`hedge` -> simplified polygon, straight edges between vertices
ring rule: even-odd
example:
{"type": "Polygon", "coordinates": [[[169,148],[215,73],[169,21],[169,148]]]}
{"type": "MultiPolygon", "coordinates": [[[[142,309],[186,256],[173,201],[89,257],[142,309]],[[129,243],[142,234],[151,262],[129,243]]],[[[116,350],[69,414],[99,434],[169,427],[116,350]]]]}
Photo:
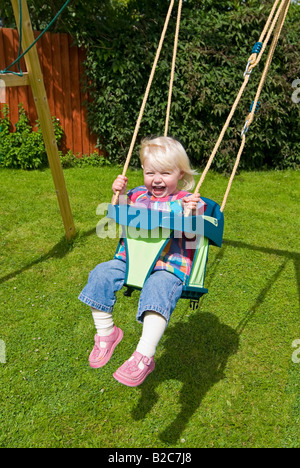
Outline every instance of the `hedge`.
{"type": "MultiPolygon", "coordinates": [[[[274,1],[253,1],[245,2],[189,2],[183,6],[169,133],[183,143],[194,165],[203,167],[211,152],[242,83],[244,71],[253,46],[257,42],[274,1]]],[[[141,6],[144,2],[130,1],[118,13],[114,22],[111,18],[101,19],[102,32],[92,35],[83,30],[77,32],[77,40],[87,51],[85,85],[91,97],[88,109],[89,123],[92,130],[98,134],[100,147],[106,151],[110,161],[123,163],[128,150],[153,62],[169,2],[161,2],[159,12],[157,2],[148,2],[148,8],[141,6]],[[156,5],[153,11],[149,7],[151,3],[156,5]]],[[[300,11],[299,4],[292,3],[260,101],[260,110],[247,135],[247,143],[240,166],[242,169],[287,168],[298,168],[300,160],[299,123],[300,105],[292,100],[293,89],[292,84],[299,76],[299,39],[300,11]]],[[[176,11],[174,11],[139,133],[139,141],[143,136],[163,134],[176,20],[176,11]]],[[[213,165],[214,170],[231,171],[240,142],[240,133],[258,85],[267,54],[252,74],[249,84],[213,165]]],[[[138,144],[135,149],[132,165],[137,165],[138,144]]]]}

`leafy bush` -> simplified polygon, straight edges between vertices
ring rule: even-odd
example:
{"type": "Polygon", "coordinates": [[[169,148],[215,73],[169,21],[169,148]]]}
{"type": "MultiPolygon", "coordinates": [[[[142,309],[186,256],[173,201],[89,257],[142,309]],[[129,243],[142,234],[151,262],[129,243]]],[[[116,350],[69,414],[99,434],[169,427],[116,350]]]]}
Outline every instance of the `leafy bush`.
{"type": "MultiPolygon", "coordinates": [[[[195,165],[203,167],[209,157],[243,81],[243,73],[254,43],[258,41],[274,1],[250,1],[203,2],[193,1],[184,3],[176,70],[169,133],[182,141],[195,165]]],[[[141,1],[135,0],[118,9],[118,16],[103,18],[97,18],[90,30],[83,27],[77,33],[78,43],[84,46],[87,53],[85,86],[92,98],[89,107],[89,124],[92,131],[98,134],[101,146],[108,154],[109,160],[123,163],[130,143],[161,33],[167,8],[168,2],[141,1]]],[[[292,101],[292,82],[298,77],[300,60],[299,41],[300,6],[292,3],[260,101],[260,110],[247,135],[247,143],[240,167],[246,169],[275,168],[279,169],[300,167],[300,134],[299,106],[292,101]]],[[[138,137],[163,133],[171,64],[176,16],[174,12],[160,59],[138,137]]],[[[213,168],[222,171],[231,170],[239,147],[241,131],[257,88],[266,58],[266,53],[259,66],[255,69],[229,129],[214,161],[213,168]]],[[[132,163],[137,165],[137,151],[136,147],[132,163]]]]}
{"type": "MultiPolygon", "coordinates": [[[[183,7],[169,133],[181,140],[196,167],[203,167],[211,153],[243,80],[243,73],[253,45],[258,40],[275,0],[190,0],[183,3],[183,7]]],[[[87,52],[85,86],[92,98],[89,104],[89,128],[98,135],[100,147],[106,151],[110,161],[123,163],[128,150],[163,26],[170,0],[91,0],[87,2],[72,0],[67,9],[53,26],[52,30],[71,33],[79,45],[84,47],[87,52]]],[[[292,101],[293,88],[292,84],[299,76],[300,53],[299,49],[300,23],[300,5],[298,0],[290,5],[290,9],[260,101],[260,110],[247,135],[247,142],[240,166],[244,169],[274,168],[278,169],[299,167],[300,149],[299,135],[300,125],[299,113],[300,105],[292,101]]],[[[173,47],[173,40],[177,14],[174,10],[138,137],[163,133],[173,47]]],[[[231,170],[240,142],[240,133],[256,91],[267,54],[252,74],[247,88],[213,164],[214,168],[221,171],[231,170]]],[[[44,29],[61,7],[61,0],[53,0],[46,4],[41,0],[28,0],[33,26],[36,30],[44,29]]],[[[14,22],[10,0],[2,0],[1,16],[5,18],[5,26],[11,26],[14,22]]],[[[132,162],[137,165],[137,147],[132,162]]]]}
{"type": "MultiPolygon", "coordinates": [[[[22,105],[19,106],[19,120],[16,125],[16,129],[12,133],[12,126],[9,117],[9,108],[7,105],[3,107],[2,116],[0,116],[0,166],[9,168],[36,169],[46,166],[48,162],[42,133],[40,127],[38,120],[36,124],[36,132],[31,126],[22,105]]],[[[53,117],[54,130],[57,142],[59,144],[63,135],[63,131],[57,119],[53,117]]]]}
{"type": "Polygon", "coordinates": [[[60,151],[60,157],[61,163],[63,168],[80,167],[92,166],[97,167],[111,164],[106,158],[96,152],[88,155],[81,155],[83,156],[75,155],[71,150],[64,154],[60,151]]]}

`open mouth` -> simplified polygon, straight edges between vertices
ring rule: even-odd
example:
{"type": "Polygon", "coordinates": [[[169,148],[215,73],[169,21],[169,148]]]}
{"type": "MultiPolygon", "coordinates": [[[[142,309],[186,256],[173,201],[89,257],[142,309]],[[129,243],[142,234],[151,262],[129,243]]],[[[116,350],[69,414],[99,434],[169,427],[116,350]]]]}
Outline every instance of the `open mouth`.
{"type": "Polygon", "coordinates": [[[165,186],[154,186],[152,190],[153,195],[157,197],[164,195],[166,188],[165,186]]]}

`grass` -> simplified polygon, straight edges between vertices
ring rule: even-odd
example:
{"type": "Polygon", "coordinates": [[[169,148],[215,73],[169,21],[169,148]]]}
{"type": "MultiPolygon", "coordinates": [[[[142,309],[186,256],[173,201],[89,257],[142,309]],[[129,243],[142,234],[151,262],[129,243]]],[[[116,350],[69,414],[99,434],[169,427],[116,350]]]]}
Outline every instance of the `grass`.
{"type": "MultiPolygon", "coordinates": [[[[134,352],[142,327],[134,320],[138,302],[138,292],[126,299],[120,291],[115,311],[115,322],[124,329],[124,339],[105,368],[95,371],[88,367],[88,356],[93,344],[94,328],[90,312],[77,298],[88,277],[88,273],[98,263],[112,258],[118,239],[98,239],[95,229],[100,217],[95,214],[98,204],[111,199],[111,184],[120,169],[84,167],[66,170],[65,175],[77,232],[76,240],[68,243],[63,236],[63,230],[50,171],[29,172],[0,170],[0,265],[0,336],[2,351],[0,366],[0,447],[41,447],[172,448],[217,447],[238,448],[300,447],[300,415],[299,364],[292,361],[293,341],[300,338],[299,319],[299,171],[242,173],[236,177],[225,211],[225,228],[223,249],[211,248],[206,278],[209,294],[201,299],[199,311],[192,311],[187,300],[180,301],[157,351],[156,369],[140,388],[127,388],[115,381],[111,374],[134,352]]],[[[210,173],[202,188],[201,194],[221,203],[227,180],[224,176],[210,173]]],[[[142,171],[129,171],[130,188],[142,183],[142,171]]]]}

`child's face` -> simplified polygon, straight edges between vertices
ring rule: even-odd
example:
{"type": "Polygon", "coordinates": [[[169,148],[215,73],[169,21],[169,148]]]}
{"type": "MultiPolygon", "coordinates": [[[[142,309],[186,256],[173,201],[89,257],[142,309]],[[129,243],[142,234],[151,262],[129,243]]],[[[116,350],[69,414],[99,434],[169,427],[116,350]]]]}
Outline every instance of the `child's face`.
{"type": "Polygon", "coordinates": [[[158,171],[158,170],[154,168],[150,161],[146,159],[143,166],[144,174],[144,183],[147,189],[151,194],[157,198],[162,198],[174,194],[177,190],[178,181],[183,178],[183,174],[178,168],[162,170],[158,171]]]}

